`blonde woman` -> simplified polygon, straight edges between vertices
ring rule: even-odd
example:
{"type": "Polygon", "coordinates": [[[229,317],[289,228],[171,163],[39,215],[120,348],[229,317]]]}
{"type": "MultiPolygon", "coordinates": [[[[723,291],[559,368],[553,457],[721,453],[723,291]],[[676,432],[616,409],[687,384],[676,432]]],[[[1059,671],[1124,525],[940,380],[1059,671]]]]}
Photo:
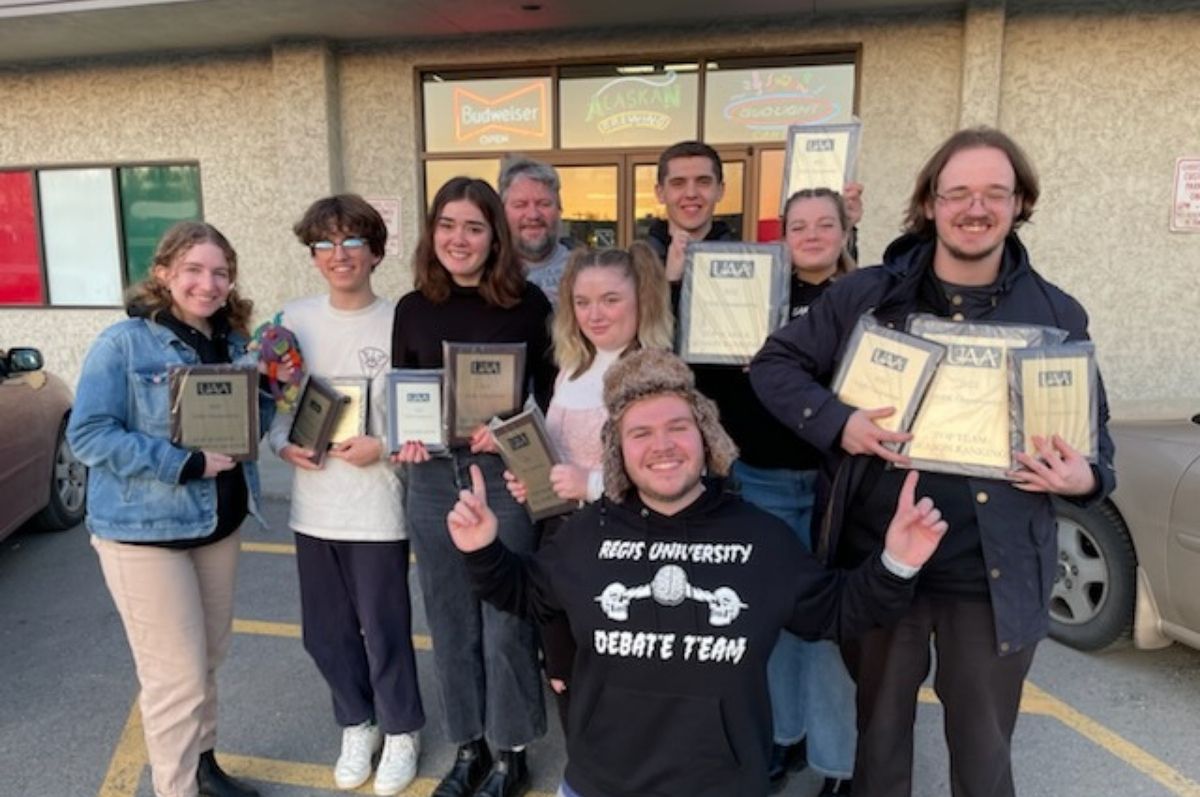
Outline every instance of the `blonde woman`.
{"type": "MultiPolygon", "coordinates": [[[[554,353],[559,372],[547,414],[548,433],[566,461],[551,469],[551,486],[561,499],[594,502],[603,494],[602,455],[602,429],[608,416],[603,403],[603,376],[624,353],[643,348],[670,349],[674,329],[668,284],[660,261],[648,245],[636,241],[629,249],[577,250],[568,262],[559,286],[560,305],[553,322],[554,353]]],[[[565,622],[542,627],[546,671],[557,697],[560,716],[565,732],[568,706],[567,683],[576,649],[565,622]]],[[[509,490],[518,501],[525,501],[525,486],[506,472],[509,490]]],[[[542,545],[561,527],[561,517],[543,524],[542,545]]]]}

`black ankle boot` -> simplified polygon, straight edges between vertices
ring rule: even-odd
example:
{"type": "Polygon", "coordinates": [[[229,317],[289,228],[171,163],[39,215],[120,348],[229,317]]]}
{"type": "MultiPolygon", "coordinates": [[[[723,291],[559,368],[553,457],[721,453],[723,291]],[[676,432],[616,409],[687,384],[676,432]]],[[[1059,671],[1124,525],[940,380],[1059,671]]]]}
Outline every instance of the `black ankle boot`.
{"type": "Polygon", "coordinates": [[[491,755],[485,742],[481,739],[470,742],[459,747],[451,771],[441,780],[431,797],[471,797],[479,785],[485,778],[492,763],[491,755]]]}
{"type": "Polygon", "coordinates": [[[212,750],[201,752],[198,763],[197,776],[200,797],[259,797],[259,792],[251,787],[245,785],[227,775],[219,766],[212,750]]]}
{"type": "Polygon", "coordinates": [[[789,772],[799,772],[807,767],[805,739],[801,739],[800,741],[790,745],[773,744],[767,772],[772,785],[771,793],[781,791],[789,772]]]}
{"type": "Polygon", "coordinates": [[[519,797],[528,791],[530,784],[529,772],[526,764],[525,751],[499,751],[496,761],[486,779],[476,792],[474,797],[519,797]]]}

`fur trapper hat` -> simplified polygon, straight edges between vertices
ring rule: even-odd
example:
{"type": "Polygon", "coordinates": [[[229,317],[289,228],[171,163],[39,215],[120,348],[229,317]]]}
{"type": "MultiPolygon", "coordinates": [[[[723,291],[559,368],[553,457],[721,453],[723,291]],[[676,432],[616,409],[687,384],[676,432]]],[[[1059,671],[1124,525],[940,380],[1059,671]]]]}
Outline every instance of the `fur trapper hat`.
{"type": "Polygon", "coordinates": [[[612,500],[621,501],[632,486],[624,466],[619,429],[623,414],[630,405],[639,400],[663,394],[675,394],[689,403],[703,440],[708,475],[726,476],[738,455],[737,447],[719,423],[719,413],[715,403],[697,391],[693,372],[678,356],[666,351],[654,349],[642,349],[627,354],[611,366],[605,375],[603,397],[608,416],[603,433],[604,450],[603,467],[605,494],[612,500]]]}

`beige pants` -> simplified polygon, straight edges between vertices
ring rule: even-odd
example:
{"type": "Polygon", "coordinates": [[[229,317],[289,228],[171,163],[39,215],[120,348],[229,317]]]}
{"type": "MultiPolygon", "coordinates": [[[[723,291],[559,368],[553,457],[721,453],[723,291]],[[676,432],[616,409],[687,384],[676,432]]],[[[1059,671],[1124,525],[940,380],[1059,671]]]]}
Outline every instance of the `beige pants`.
{"type": "Polygon", "coordinates": [[[139,701],[156,797],[197,797],[196,772],[199,752],[214,748],[217,707],[216,669],[228,651],[231,638],[235,576],[240,536],[236,533],[216,543],[188,550],[172,550],[153,546],[133,545],[92,537],[108,588],[121,617],[134,659],[141,691],[139,701]]]}

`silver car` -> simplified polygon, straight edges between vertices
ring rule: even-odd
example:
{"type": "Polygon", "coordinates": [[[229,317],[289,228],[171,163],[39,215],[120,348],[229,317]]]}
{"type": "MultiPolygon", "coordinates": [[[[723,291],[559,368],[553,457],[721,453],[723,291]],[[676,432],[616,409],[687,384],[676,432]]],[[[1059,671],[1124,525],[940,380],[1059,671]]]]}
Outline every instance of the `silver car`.
{"type": "Polygon", "coordinates": [[[1096,650],[1131,637],[1138,648],[1157,648],[1179,641],[1200,649],[1200,416],[1200,402],[1151,420],[1115,420],[1108,425],[1116,447],[1117,490],[1097,508],[1087,510],[1062,502],[1057,503],[1059,552],[1058,570],[1051,603],[1051,635],[1057,639],[1081,650],[1096,650]]]}

